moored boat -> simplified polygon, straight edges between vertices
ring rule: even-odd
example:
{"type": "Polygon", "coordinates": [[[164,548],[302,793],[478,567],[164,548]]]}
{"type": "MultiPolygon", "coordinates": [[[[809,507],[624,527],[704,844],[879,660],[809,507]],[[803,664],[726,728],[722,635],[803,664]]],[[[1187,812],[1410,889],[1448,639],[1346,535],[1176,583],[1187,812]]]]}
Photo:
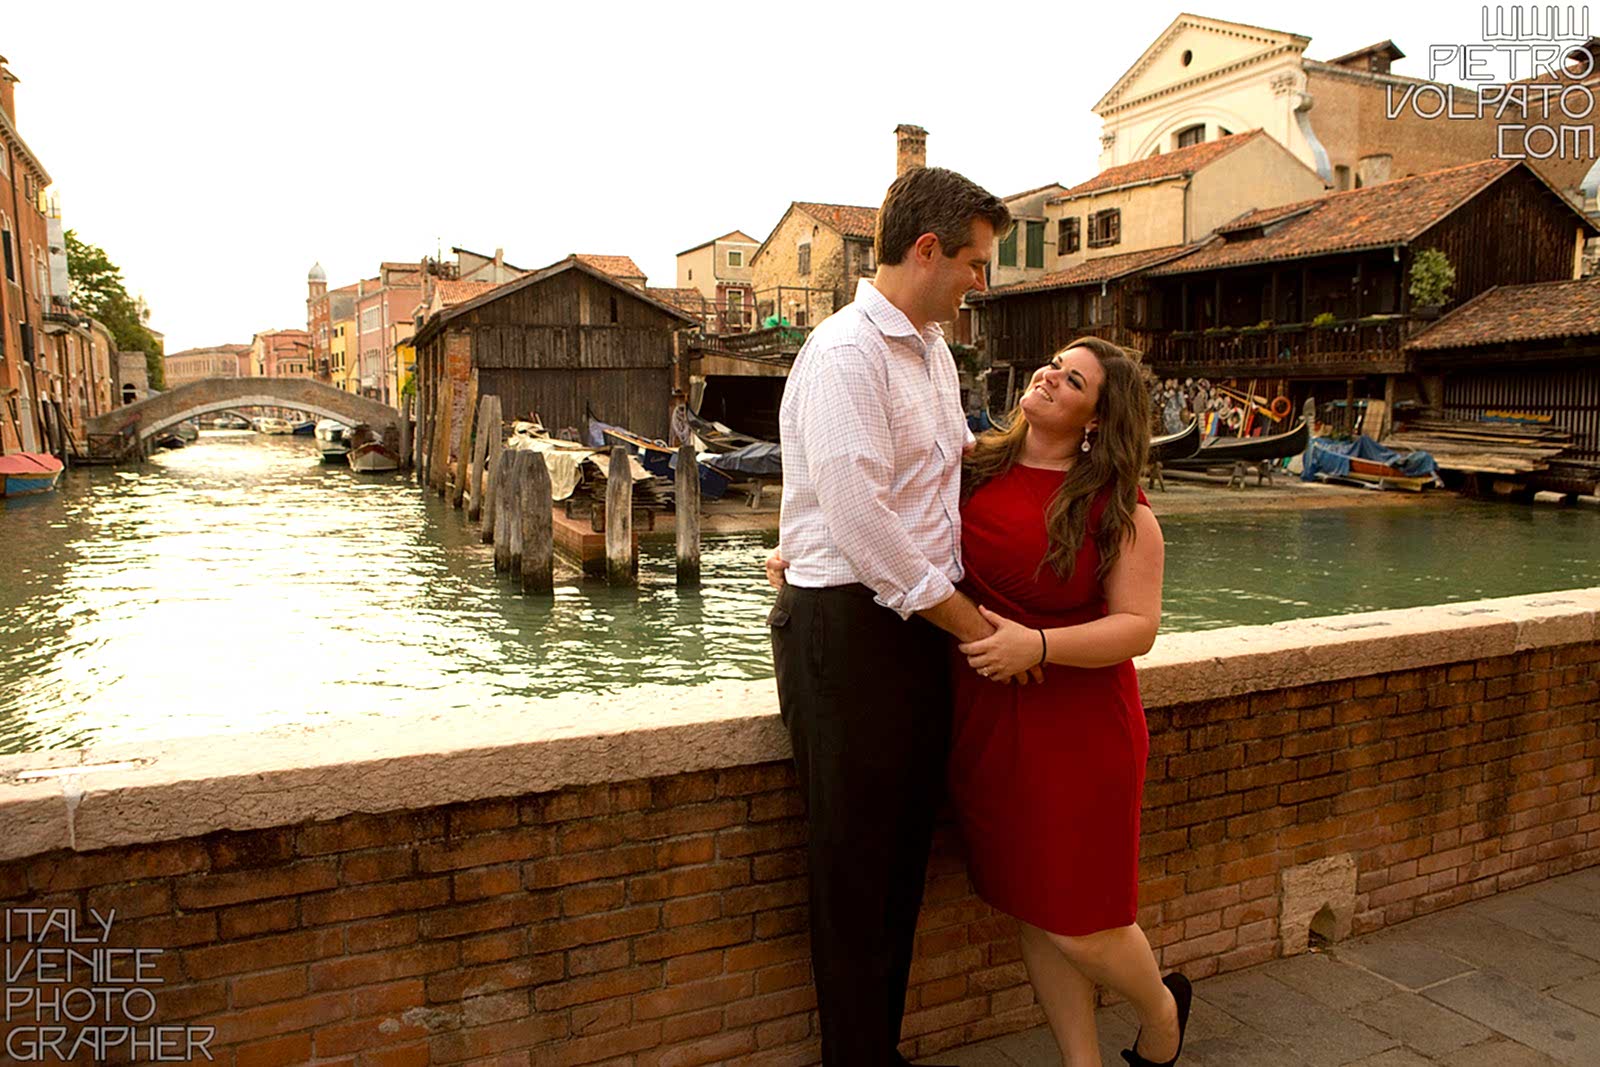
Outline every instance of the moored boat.
{"type": "MultiPolygon", "coordinates": [[[[638,458],[640,462],[652,475],[669,479],[675,478],[677,449],[656,441],[649,440],[618,427],[607,425],[591,419],[591,438],[598,427],[601,439],[608,445],[621,445],[638,458]]],[[[729,474],[708,464],[700,464],[699,477],[702,500],[719,500],[725,495],[730,481],[729,474]]]]}
{"type": "Polygon", "coordinates": [[[331,419],[322,419],[315,425],[314,434],[325,463],[338,463],[346,461],[350,449],[349,440],[350,428],[344,424],[331,419]]]}
{"type": "Polygon", "coordinates": [[[1149,458],[1154,462],[1167,463],[1192,457],[1200,448],[1202,440],[1198,420],[1191,420],[1184,429],[1172,434],[1154,437],[1150,443],[1149,458]]]}
{"type": "Polygon", "coordinates": [[[352,469],[364,473],[393,471],[399,469],[400,461],[398,449],[384,440],[371,426],[363,423],[352,428],[348,435],[348,461],[352,469]]]}
{"type": "Polygon", "coordinates": [[[301,436],[312,435],[317,421],[309,418],[302,421],[291,423],[291,434],[301,436]]]}
{"type": "Polygon", "coordinates": [[[47,454],[24,452],[17,452],[0,456],[0,497],[8,498],[49,492],[56,489],[64,467],[60,460],[47,454]]]}
{"type": "Polygon", "coordinates": [[[1295,428],[1284,433],[1250,438],[1217,438],[1205,443],[1190,457],[1174,462],[1174,466],[1195,467],[1230,464],[1238,462],[1251,463],[1285,458],[1304,452],[1311,438],[1310,421],[1302,420],[1295,428]]]}
{"type": "Polygon", "coordinates": [[[257,430],[262,433],[273,435],[289,435],[292,431],[292,424],[283,419],[272,417],[262,417],[257,422],[257,430]]]}

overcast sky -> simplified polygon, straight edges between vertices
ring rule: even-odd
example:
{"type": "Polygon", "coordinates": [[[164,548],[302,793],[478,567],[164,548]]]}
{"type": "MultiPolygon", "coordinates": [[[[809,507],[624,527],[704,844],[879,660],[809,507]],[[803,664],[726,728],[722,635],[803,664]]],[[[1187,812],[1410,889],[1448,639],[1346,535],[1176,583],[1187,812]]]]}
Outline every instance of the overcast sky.
{"type": "MultiPolygon", "coordinates": [[[[737,227],[761,240],[793,199],[876,205],[893,175],[893,127],[907,121],[929,129],[929,163],[958,169],[1001,195],[1095,173],[1100,122],[1089,109],[1182,9],[1172,4],[971,2],[766,4],[278,1],[264,5],[56,1],[6,4],[0,48],[17,77],[18,129],[53,176],[66,224],[121,264],[131,292],[145,294],[169,350],[248,340],[258,330],[305,325],[306,270],[320,260],[335,287],[375,273],[379,260],[411,260],[456,245],[505,256],[518,267],[540,267],[576,251],[632,255],[657,286],[675,284],[675,253],[737,227]]],[[[1395,72],[1425,77],[1428,45],[1480,41],[1481,2],[1411,5],[1363,0],[1296,5],[1248,0],[1188,7],[1200,14],[1310,35],[1309,57],[1325,59],[1389,37],[1408,53],[1395,72]]]]}

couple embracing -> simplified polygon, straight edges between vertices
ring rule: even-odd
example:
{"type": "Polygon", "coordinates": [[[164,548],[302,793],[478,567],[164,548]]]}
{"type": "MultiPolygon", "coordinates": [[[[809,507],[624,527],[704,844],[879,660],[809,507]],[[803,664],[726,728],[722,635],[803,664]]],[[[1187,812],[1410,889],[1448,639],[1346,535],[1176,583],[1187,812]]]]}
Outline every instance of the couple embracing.
{"type": "Polygon", "coordinates": [[[1134,360],[1098,337],[1075,340],[1038,369],[1004,427],[974,439],[966,427],[955,366],[938,322],[954,320],[965,293],[983,289],[993,244],[1012,224],[1005,205],[970,180],[938,167],[904,173],[890,188],[878,217],[876,278],[859,284],[854,301],[817,326],[793,365],[779,415],[785,466],[780,542],[766,569],[779,594],[769,616],[780,706],[808,810],[812,957],[826,1067],[886,1067],[905,1063],[896,1051],[935,815],[948,794],[965,838],[971,878],[982,899],[1019,921],[1022,958],[1066,1065],[1100,1064],[1094,1017],[1096,985],[1127,998],[1140,1017],[1140,1036],[1122,1058],[1136,1067],[1177,1062],[1192,993],[1182,974],[1163,977],[1136,916],[1139,825],[1148,735],[1131,659],[1151,648],[1159,624],[1163,559],[1162,533],[1138,486],[1149,443],[1149,403],[1134,360]]]}

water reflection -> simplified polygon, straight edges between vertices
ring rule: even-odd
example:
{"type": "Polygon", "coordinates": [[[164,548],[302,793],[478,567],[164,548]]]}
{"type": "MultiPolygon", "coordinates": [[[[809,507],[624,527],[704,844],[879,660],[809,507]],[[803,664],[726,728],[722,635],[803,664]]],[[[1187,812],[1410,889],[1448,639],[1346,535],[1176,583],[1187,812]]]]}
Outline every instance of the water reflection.
{"type": "MultiPolygon", "coordinates": [[[[157,454],[144,468],[71,470],[56,495],[0,503],[0,649],[0,752],[258,728],[322,716],[521,708],[529,697],[574,690],[603,692],[642,682],[674,684],[771,677],[764,615],[771,598],[759,566],[775,538],[759,534],[712,540],[704,545],[702,589],[675,588],[671,544],[644,545],[638,589],[617,589],[561,569],[554,599],[524,597],[493,571],[491,555],[462,516],[400,475],[356,475],[347,468],[323,466],[310,439],[207,430],[197,446],[157,454]]],[[[1600,584],[1600,512],[1461,502],[1444,506],[1163,518],[1168,544],[1166,629],[1184,630],[1600,584]]]]}

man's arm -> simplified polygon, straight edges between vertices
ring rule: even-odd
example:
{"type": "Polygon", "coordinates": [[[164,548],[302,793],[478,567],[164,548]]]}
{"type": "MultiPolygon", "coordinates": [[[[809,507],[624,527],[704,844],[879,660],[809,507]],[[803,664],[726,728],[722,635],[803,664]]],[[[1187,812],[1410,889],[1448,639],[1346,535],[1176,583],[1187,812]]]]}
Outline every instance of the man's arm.
{"type": "Polygon", "coordinates": [[[957,590],[951,596],[931,607],[916,613],[923,618],[955,636],[963,643],[981,640],[994,632],[994,626],[983,618],[969,597],[957,590]]]}

